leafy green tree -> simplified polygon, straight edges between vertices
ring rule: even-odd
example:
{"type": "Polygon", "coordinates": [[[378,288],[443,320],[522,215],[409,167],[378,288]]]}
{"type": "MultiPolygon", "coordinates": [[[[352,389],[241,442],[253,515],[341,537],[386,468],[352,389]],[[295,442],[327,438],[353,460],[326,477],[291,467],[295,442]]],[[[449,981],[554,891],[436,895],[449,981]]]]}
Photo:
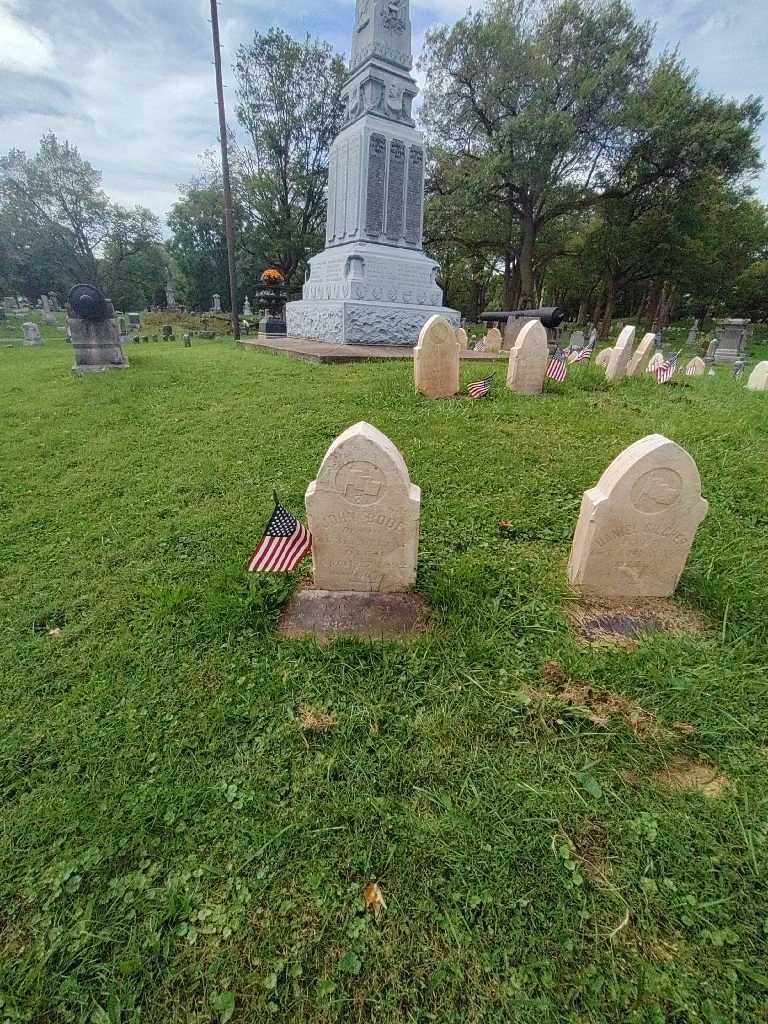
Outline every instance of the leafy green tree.
{"type": "Polygon", "coordinates": [[[692,75],[675,55],[664,54],[654,65],[649,56],[653,32],[648,22],[638,22],[625,0],[489,0],[481,10],[428,34],[422,65],[427,79],[423,117],[435,147],[435,160],[454,187],[474,194],[477,209],[492,210],[504,238],[500,251],[509,267],[516,262],[521,305],[531,303],[536,296],[535,261],[537,240],[550,223],[611,200],[645,193],[669,184],[684,185],[705,170],[717,169],[733,178],[758,164],[756,129],[762,117],[760,101],[750,98],[740,104],[701,94],[692,75]]]}
{"type": "Polygon", "coordinates": [[[330,45],[307,38],[301,43],[276,28],[264,34],[256,33],[250,45],[240,47],[234,68],[237,84],[237,118],[249,136],[249,146],[236,148],[234,159],[238,200],[244,212],[245,229],[241,241],[242,250],[258,260],[280,268],[289,284],[308,258],[323,247],[328,159],[330,146],[342,126],[341,86],[347,74],[341,57],[333,54],[330,45]]]}
{"type": "Polygon", "coordinates": [[[164,287],[168,257],[161,240],[159,220],[150,210],[140,206],[130,209],[113,205],[111,231],[104,248],[104,282],[109,295],[116,307],[120,309],[145,308],[152,304],[159,290],[164,287]]]}
{"type": "MultiPolygon", "coordinates": [[[[211,307],[212,295],[217,293],[221,296],[223,308],[227,308],[229,296],[228,267],[221,181],[213,177],[197,179],[188,185],[180,198],[174,205],[167,221],[172,232],[170,249],[182,275],[180,295],[190,307],[205,311],[211,307]]],[[[237,229],[238,240],[243,233],[237,229]]]]}

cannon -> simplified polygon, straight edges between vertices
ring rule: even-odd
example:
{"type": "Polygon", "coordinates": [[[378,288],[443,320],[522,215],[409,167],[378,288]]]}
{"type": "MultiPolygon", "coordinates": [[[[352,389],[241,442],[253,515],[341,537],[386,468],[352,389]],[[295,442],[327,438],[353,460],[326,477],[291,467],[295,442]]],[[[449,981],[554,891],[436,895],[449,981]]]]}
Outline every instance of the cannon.
{"type": "Polygon", "coordinates": [[[495,312],[487,311],[480,314],[479,320],[491,324],[506,324],[509,319],[538,319],[544,327],[550,330],[556,330],[567,318],[567,312],[559,307],[545,307],[540,309],[516,310],[495,312]]]}
{"type": "Polygon", "coordinates": [[[69,291],[67,302],[72,315],[76,319],[96,322],[110,320],[114,315],[114,309],[112,304],[97,287],[89,284],[77,284],[69,291]]]}
{"type": "Polygon", "coordinates": [[[75,360],[72,372],[79,374],[98,372],[110,369],[122,369],[129,365],[122,351],[120,332],[113,305],[96,286],[81,283],[71,289],[67,297],[68,315],[68,324],[75,360]]]}

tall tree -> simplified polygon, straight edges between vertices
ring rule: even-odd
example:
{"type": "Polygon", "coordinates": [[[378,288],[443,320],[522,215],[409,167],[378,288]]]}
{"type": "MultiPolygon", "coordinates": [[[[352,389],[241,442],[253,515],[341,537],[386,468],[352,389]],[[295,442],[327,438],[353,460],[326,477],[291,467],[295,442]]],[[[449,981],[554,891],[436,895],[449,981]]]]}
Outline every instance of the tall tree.
{"type": "Polygon", "coordinates": [[[101,174],[81,157],[77,148],[66,141],[60,142],[52,132],[42,137],[38,153],[30,158],[22,151],[13,149],[0,159],[0,204],[13,206],[30,231],[38,236],[47,235],[72,277],[97,283],[102,282],[98,256],[100,248],[108,237],[112,224],[112,207],[101,186],[101,174]]]}
{"type": "MultiPolygon", "coordinates": [[[[212,294],[218,293],[222,297],[224,309],[228,304],[228,268],[221,181],[213,176],[198,178],[188,185],[180,198],[174,205],[167,220],[173,235],[170,248],[182,275],[183,285],[181,295],[186,303],[193,308],[204,310],[211,309],[212,294]]],[[[242,238],[242,231],[237,230],[237,237],[242,238]]]]}
{"type": "Polygon", "coordinates": [[[653,33],[648,22],[638,22],[625,0],[489,0],[481,10],[428,34],[422,65],[427,79],[423,118],[436,147],[437,165],[452,164],[453,187],[473,191],[479,207],[493,209],[507,236],[503,246],[509,264],[516,259],[520,278],[520,303],[527,304],[535,298],[534,262],[537,238],[548,224],[574,212],[671,182],[686,183],[704,168],[716,167],[733,177],[757,165],[756,128],[762,118],[760,101],[750,98],[739,104],[700,94],[692,75],[675,55],[665,55],[654,65],[649,56],[653,33]]]}
{"type": "Polygon", "coordinates": [[[329,147],[342,126],[341,89],[346,73],[341,56],[334,55],[329,44],[307,38],[300,43],[277,28],[264,34],[256,33],[250,45],[239,48],[234,69],[237,83],[237,118],[249,136],[249,146],[238,148],[235,155],[238,183],[238,198],[249,222],[242,244],[247,252],[260,256],[281,269],[289,284],[309,256],[322,249],[329,147]]]}

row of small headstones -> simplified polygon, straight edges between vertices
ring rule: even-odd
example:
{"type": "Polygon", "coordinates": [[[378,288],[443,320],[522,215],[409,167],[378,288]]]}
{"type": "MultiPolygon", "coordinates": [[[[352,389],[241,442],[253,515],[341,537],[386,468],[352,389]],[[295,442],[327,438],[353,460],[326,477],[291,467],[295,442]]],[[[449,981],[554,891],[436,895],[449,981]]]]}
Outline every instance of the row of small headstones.
{"type": "MultiPolygon", "coordinates": [[[[467,347],[467,334],[462,328],[454,329],[447,319],[437,315],[430,318],[422,329],[414,354],[414,374],[416,391],[430,398],[447,398],[459,393],[459,353],[467,347]]],[[[507,389],[520,394],[540,394],[543,390],[550,358],[547,332],[539,320],[531,320],[523,326],[510,349],[506,383],[507,389]]],[[[604,368],[607,382],[617,383],[626,377],[634,377],[649,368],[653,369],[664,361],[661,353],[655,351],[656,335],[649,331],[634,348],[636,328],[628,324],[622,329],[614,347],[601,350],[596,359],[596,365],[604,368]]],[[[754,368],[747,385],[749,390],[768,390],[768,360],[754,368]]],[[[686,365],[686,375],[701,376],[707,372],[707,361],[697,356],[686,365]]],[[[503,336],[497,328],[492,328],[486,337],[488,344],[484,351],[499,352],[503,336]]]]}
{"type": "MultiPolygon", "coordinates": [[[[176,336],[171,327],[163,327],[163,331],[161,337],[156,334],[150,335],[136,335],[131,339],[134,344],[163,341],[176,341],[176,336]]],[[[216,337],[215,332],[209,331],[200,331],[196,332],[187,332],[183,333],[182,337],[185,347],[191,347],[191,341],[193,336],[208,340],[216,337]]]]}

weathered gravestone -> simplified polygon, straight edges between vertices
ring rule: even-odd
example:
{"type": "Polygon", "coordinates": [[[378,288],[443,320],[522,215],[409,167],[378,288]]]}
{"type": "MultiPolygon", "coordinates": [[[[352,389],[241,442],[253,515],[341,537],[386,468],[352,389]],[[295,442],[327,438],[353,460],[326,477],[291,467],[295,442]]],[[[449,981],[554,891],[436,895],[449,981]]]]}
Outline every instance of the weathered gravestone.
{"type": "Polygon", "coordinates": [[[243,316],[247,318],[252,316],[252,310],[249,299],[248,295],[246,294],[244,302],[243,311],[243,316]]]}
{"type": "Polygon", "coordinates": [[[382,432],[366,422],[359,422],[345,431],[332,443],[322,462],[316,478],[308,487],[305,498],[309,529],[313,537],[312,548],[315,587],[323,590],[380,593],[404,592],[416,581],[421,493],[419,487],[411,483],[406,465],[398,449],[382,432]]]}
{"type": "Polygon", "coordinates": [[[503,344],[503,337],[501,332],[497,327],[492,327],[487,332],[484,341],[484,345],[482,351],[489,353],[493,353],[500,352],[503,344]]]}
{"type": "Polygon", "coordinates": [[[733,364],[740,358],[746,356],[746,345],[750,332],[750,319],[728,318],[715,321],[718,345],[714,355],[715,364],[733,364]]]}
{"type": "Polygon", "coordinates": [[[122,350],[119,329],[112,305],[96,287],[87,284],[73,286],[68,297],[68,320],[75,360],[72,371],[79,374],[126,368],[129,364],[122,350]]]}
{"type": "Polygon", "coordinates": [[[221,306],[220,295],[216,292],[212,297],[213,303],[212,312],[219,313],[221,312],[221,306]]]}
{"type": "Polygon", "coordinates": [[[699,473],[691,456],[676,443],[658,434],[652,434],[634,443],[621,453],[604,472],[597,485],[584,493],[568,567],[569,580],[585,594],[617,600],[648,597],[664,597],[673,594],[683,570],[699,524],[707,512],[708,504],[702,497],[699,473]]]}
{"type": "Polygon", "coordinates": [[[584,348],[585,342],[585,336],[583,331],[577,330],[570,336],[569,346],[572,351],[579,351],[584,348]]]}
{"type": "Polygon", "coordinates": [[[664,356],[662,352],[654,352],[646,368],[648,372],[652,372],[664,363],[664,356]]]}
{"type": "Polygon", "coordinates": [[[42,322],[47,325],[53,325],[56,321],[56,317],[52,311],[50,301],[47,294],[43,294],[41,298],[42,318],[42,322]]]}
{"type": "Polygon", "coordinates": [[[542,393],[549,356],[546,328],[537,320],[527,322],[520,332],[510,353],[506,387],[519,394],[533,395],[542,393]]]}
{"type": "Polygon", "coordinates": [[[706,375],[707,371],[707,367],[704,359],[698,356],[694,356],[687,364],[685,370],[685,375],[697,377],[706,375]]]}
{"type": "Polygon", "coordinates": [[[712,338],[709,343],[704,358],[705,363],[710,369],[715,361],[715,354],[719,344],[717,338],[712,338]]]}
{"type": "Polygon", "coordinates": [[[635,328],[631,326],[625,326],[621,330],[606,366],[606,380],[613,383],[621,380],[625,376],[631,358],[635,335],[635,328]]]}
{"type": "Polygon", "coordinates": [[[626,373],[626,377],[633,377],[643,372],[647,367],[654,353],[656,337],[653,331],[645,334],[637,348],[630,358],[626,373]]]}
{"type": "Polygon", "coordinates": [[[599,367],[606,368],[610,359],[612,351],[613,351],[611,347],[603,349],[596,355],[595,364],[599,367]]]}
{"type": "Polygon", "coordinates": [[[23,338],[23,345],[28,347],[37,346],[41,346],[43,343],[38,325],[33,322],[26,322],[22,324],[23,338]]]}
{"type": "Polygon", "coordinates": [[[170,340],[174,337],[172,325],[163,325],[162,330],[162,336],[163,340],[170,340]]]}
{"type": "Polygon", "coordinates": [[[759,362],[752,371],[750,375],[746,386],[748,390],[755,391],[768,391],[768,360],[759,362]]]}
{"type": "Polygon", "coordinates": [[[183,337],[183,341],[184,347],[191,347],[191,333],[184,333],[183,337]]]}
{"type": "Polygon", "coordinates": [[[468,336],[466,330],[460,327],[455,330],[456,341],[460,351],[464,351],[468,349],[468,336]]]}
{"type": "Polygon", "coordinates": [[[434,314],[424,325],[420,333],[417,345],[414,350],[414,378],[416,391],[432,399],[449,397],[459,392],[459,350],[454,329],[448,320],[434,314]]]}

